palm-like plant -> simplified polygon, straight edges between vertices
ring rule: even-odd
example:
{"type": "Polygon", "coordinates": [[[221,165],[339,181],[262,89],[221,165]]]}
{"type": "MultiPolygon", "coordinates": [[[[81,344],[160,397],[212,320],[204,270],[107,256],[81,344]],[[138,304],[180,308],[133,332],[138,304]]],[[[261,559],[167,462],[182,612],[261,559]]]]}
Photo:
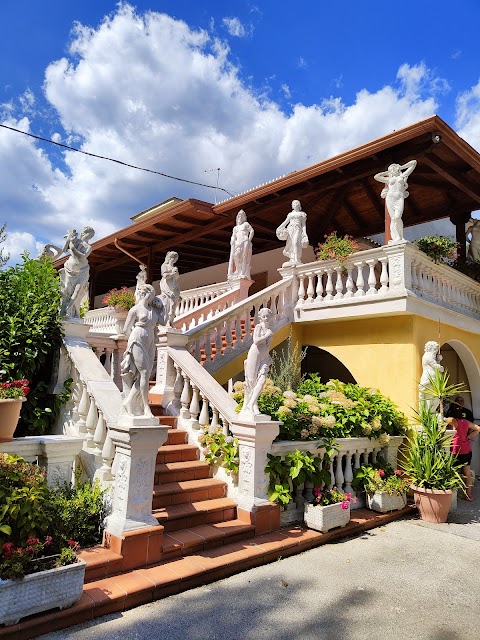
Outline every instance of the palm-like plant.
{"type": "Polygon", "coordinates": [[[449,375],[447,371],[442,372],[435,370],[433,375],[429,376],[428,384],[422,385],[421,391],[426,403],[421,403],[419,417],[422,412],[422,404],[424,411],[428,410],[427,406],[429,399],[439,401],[439,421],[442,426],[444,422],[444,405],[446,400],[450,397],[462,392],[468,392],[464,383],[449,384],[449,375]]]}

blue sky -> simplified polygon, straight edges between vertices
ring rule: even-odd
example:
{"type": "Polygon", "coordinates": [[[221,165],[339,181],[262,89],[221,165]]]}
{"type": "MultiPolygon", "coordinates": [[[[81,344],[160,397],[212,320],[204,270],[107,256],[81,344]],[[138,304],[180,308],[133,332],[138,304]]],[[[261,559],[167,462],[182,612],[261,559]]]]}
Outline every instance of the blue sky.
{"type": "MultiPolygon", "coordinates": [[[[477,42],[480,2],[468,0],[455,4],[444,1],[379,5],[369,0],[330,3],[315,1],[222,2],[158,1],[116,4],[108,1],[3,0],[0,30],[0,123],[120,160],[197,181],[215,184],[215,168],[220,167],[220,185],[233,194],[313,163],[437,112],[476,148],[480,150],[480,68],[477,42]]],[[[14,259],[24,248],[34,253],[43,241],[58,242],[68,228],[91,224],[97,231],[96,239],[128,224],[130,216],[173,195],[211,200],[225,196],[208,189],[190,186],[68,152],[0,128],[0,223],[7,222],[8,247],[14,259]]]]}

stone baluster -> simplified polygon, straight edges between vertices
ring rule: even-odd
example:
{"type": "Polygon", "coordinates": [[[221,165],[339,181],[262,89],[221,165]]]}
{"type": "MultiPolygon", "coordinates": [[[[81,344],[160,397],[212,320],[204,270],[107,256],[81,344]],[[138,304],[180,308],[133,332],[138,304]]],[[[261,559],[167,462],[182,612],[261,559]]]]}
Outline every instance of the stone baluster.
{"type": "Polygon", "coordinates": [[[330,483],[329,487],[331,488],[336,485],[335,484],[334,463],[334,462],[336,458],[336,454],[333,454],[331,458],[328,471],[330,475],[330,483]]]}
{"type": "Polygon", "coordinates": [[[207,396],[203,393],[201,393],[202,405],[199,418],[199,422],[200,428],[204,429],[209,426],[209,404],[207,396]]]}
{"type": "Polygon", "coordinates": [[[87,433],[86,426],[86,419],[88,414],[89,406],[89,398],[86,384],[82,379],[81,384],[81,394],[79,403],[78,408],[78,412],[79,418],[76,426],[77,426],[80,435],[83,435],[87,433]]]}
{"type": "Polygon", "coordinates": [[[207,362],[211,361],[212,357],[212,343],[211,338],[209,333],[205,333],[205,345],[204,349],[206,360],[207,362]]]}
{"type": "Polygon", "coordinates": [[[304,490],[304,498],[305,498],[304,502],[312,502],[314,496],[313,491],[314,487],[314,483],[310,481],[306,481],[304,485],[305,489],[304,490]]]}
{"type": "Polygon", "coordinates": [[[372,463],[375,464],[377,460],[378,451],[375,449],[373,449],[372,452],[372,463]]]}
{"type": "Polygon", "coordinates": [[[105,488],[106,483],[108,483],[112,481],[114,477],[112,467],[115,454],[115,447],[111,438],[107,432],[101,453],[102,461],[102,466],[95,472],[94,479],[99,479],[102,487],[105,488]]]}
{"type": "Polygon", "coordinates": [[[181,418],[186,419],[190,419],[190,408],[189,410],[191,399],[191,387],[190,380],[186,373],[182,371],[183,385],[182,391],[180,399],[181,406],[180,413],[181,418]]]}
{"type": "Polygon", "coordinates": [[[107,432],[107,430],[104,418],[103,413],[99,408],[98,410],[98,418],[94,434],[93,439],[95,446],[94,452],[95,456],[100,457],[101,455],[107,432]]]}
{"type": "Polygon", "coordinates": [[[106,348],[105,351],[105,360],[104,367],[109,375],[113,378],[112,365],[112,351],[114,351],[110,348],[106,348]]]}
{"type": "Polygon", "coordinates": [[[313,302],[315,292],[313,283],[314,275],[312,272],[308,272],[310,273],[306,274],[308,279],[307,296],[307,303],[310,304],[313,302]]]}
{"type": "Polygon", "coordinates": [[[189,409],[191,424],[192,429],[197,430],[201,427],[198,420],[198,416],[200,411],[199,400],[199,389],[195,384],[191,383],[192,391],[192,398],[190,404],[189,409]]]}
{"type": "Polygon", "coordinates": [[[295,488],[295,493],[294,491],[293,499],[295,503],[297,508],[299,509],[303,508],[304,503],[305,504],[306,500],[303,495],[305,484],[298,484],[295,488]]]}
{"type": "Polygon", "coordinates": [[[93,395],[89,393],[89,408],[88,413],[86,419],[86,429],[87,433],[86,448],[94,448],[94,434],[98,418],[98,412],[95,401],[93,395]]]}
{"type": "Polygon", "coordinates": [[[353,490],[351,484],[353,480],[352,457],[352,451],[347,451],[345,455],[345,471],[344,476],[345,486],[344,488],[345,492],[349,493],[353,495],[353,490]]]}
{"type": "Polygon", "coordinates": [[[236,343],[235,341],[236,346],[240,345],[242,341],[242,329],[241,318],[242,314],[238,313],[235,318],[235,337],[236,343]]]}
{"type": "Polygon", "coordinates": [[[368,281],[368,285],[367,296],[377,295],[376,282],[375,265],[376,261],[375,259],[370,259],[365,261],[369,269],[368,281]]]}
{"type": "Polygon", "coordinates": [[[316,298],[316,302],[323,302],[323,292],[324,294],[323,285],[323,270],[319,269],[317,272],[316,298]]]}
{"type": "Polygon", "coordinates": [[[216,356],[221,354],[221,351],[223,347],[223,337],[222,339],[223,326],[219,326],[216,328],[215,337],[215,354],[213,360],[216,356]]]}
{"type": "Polygon", "coordinates": [[[305,302],[305,277],[302,273],[298,276],[299,280],[298,297],[298,303],[297,301],[298,306],[303,306],[305,302]]]}
{"type": "Polygon", "coordinates": [[[326,288],[325,286],[326,293],[325,300],[329,301],[333,300],[333,288],[332,273],[333,269],[331,268],[327,268],[326,270],[327,276],[326,288]]]}
{"type": "Polygon", "coordinates": [[[378,294],[385,294],[389,292],[388,283],[389,282],[388,275],[388,270],[387,268],[388,258],[384,256],[379,258],[379,261],[381,265],[381,269],[380,282],[381,286],[378,294]]]}
{"type": "Polygon", "coordinates": [[[226,333],[225,331],[226,347],[225,352],[227,353],[233,349],[233,344],[232,323],[232,319],[227,319],[226,324],[226,333]]]}
{"type": "Polygon", "coordinates": [[[336,457],[335,478],[335,483],[338,489],[341,491],[343,490],[344,481],[343,464],[343,453],[339,452],[336,457]]]}
{"type": "Polygon", "coordinates": [[[217,408],[213,405],[211,406],[212,412],[212,419],[210,424],[210,428],[212,432],[216,431],[219,427],[219,412],[217,408]]]}
{"type": "Polygon", "coordinates": [[[336,278],[335,289],[336,291],[335,300],[340,300],[344,298],[344,294],[343,291],[344,287],[343,280],[343,274],[344,266],[339,265],[335,268],[336,274],[336,278]]]}
{"type": "Polygon", "coordinates": [[[346,287],[346,291],[344,295],[345,298],[349,298],[353,297],[354,284],[352,276],[353,267],[350,264],[347,268],[346,287]]]}
{"type": "Polygon", "coordinates": [[[180,415],[181,403],[181,397],[183,389],[183,379],[181,371],[179,366],[174,362],[174,367],[176,372],[175,381],[173,387],[173,397],[170,403],[170,408],[173,409],[173,415],[180,415]]]}
{"type": "Polygon", "coordinates": [[[357,269],[356,291],[354,295],[356,297],[360,297],[365,296],[365,292],[364,287],[365,286],[363,274],[363,261],[359,261],[354,263],[354,265],[357,269]]]}

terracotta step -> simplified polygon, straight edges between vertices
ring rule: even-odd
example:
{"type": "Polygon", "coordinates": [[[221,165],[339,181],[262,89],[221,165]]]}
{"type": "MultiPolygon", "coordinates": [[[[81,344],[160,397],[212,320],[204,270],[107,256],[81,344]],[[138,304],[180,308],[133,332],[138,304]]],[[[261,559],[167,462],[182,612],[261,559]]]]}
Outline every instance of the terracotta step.
{"type": "Polygon", "coordinates": [[[163,551],[162,559],[168,560],[174,557],[197,553],[204,550],[243,540],[254,535],[255,527],[238,519],[226,522],[222,522],[197,526],[190,529],[183,529],[169,532],[164,534],[163,551]]]}
{"type": "Polygon", "coordinates": [[[165,445],[179,445],[186,444],[188,439],[188,435],[186,431],[181,430],[177,429],[169,429],[168,434],[167,441],[166,439],[165,445]]]}
{"type": "Polygon", "coordinates": [[[85,583],[101,579],[107,576],[113,575],[121,571],[121,566],[123,557],[110,549],[101,546],[98,546],[87,549],[82,549],[78,554],[87,564],[85,574],[85,583]]]}
{"type": "Polygon", "coordinates": [[[165,445],[159,448],[156,460],[157,464],[197,460],[199,453],[198,447],[194,445],[183,444],[181,445],[165,445]]]}
{"type": "Polygon", "coordinates": [[[207,462],[196,460],[195,461],[177,462],[162,464],[157,464],[155,470],[155,476],[154,485],[159,484],[192,480],[204,479],[210,477],[210,466],[207,462]]]}
{"type": "Polygon", "coordinates": [[[205,524],[212,524],[231,520],[236,518],[236,503],[228,498],[220,498],[216,499],[196,502],[170,505],[153,511],[153,516],[158,520],[159,524],[164,526],[166,532],[182,529],[190,529],[193,527],[205,524]]]}
{"type": "Polygon", "coordinates": [[[207,500],[224,497],[226,485],[226,483],[212,478],[162,484],[154,486],[154,494],[152,508],[156,509],[170,505],[207,500]]]}

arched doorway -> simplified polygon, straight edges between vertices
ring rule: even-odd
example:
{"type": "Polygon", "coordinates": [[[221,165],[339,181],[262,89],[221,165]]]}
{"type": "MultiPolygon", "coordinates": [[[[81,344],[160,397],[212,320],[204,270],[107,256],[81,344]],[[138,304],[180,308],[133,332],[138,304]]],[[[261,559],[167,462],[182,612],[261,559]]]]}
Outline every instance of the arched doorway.
{"type": "Polygon", "coordinates": [[[312,345],[308,345],[303,349],[306,349],[306,355],[302,362],[301,369],[302,375],[308,373],[318,373],[323,383],[327,382],[330,379],[336,379],[346,383],[356,383],[356,380],[344,364],[329,352],[312,345]]]}

